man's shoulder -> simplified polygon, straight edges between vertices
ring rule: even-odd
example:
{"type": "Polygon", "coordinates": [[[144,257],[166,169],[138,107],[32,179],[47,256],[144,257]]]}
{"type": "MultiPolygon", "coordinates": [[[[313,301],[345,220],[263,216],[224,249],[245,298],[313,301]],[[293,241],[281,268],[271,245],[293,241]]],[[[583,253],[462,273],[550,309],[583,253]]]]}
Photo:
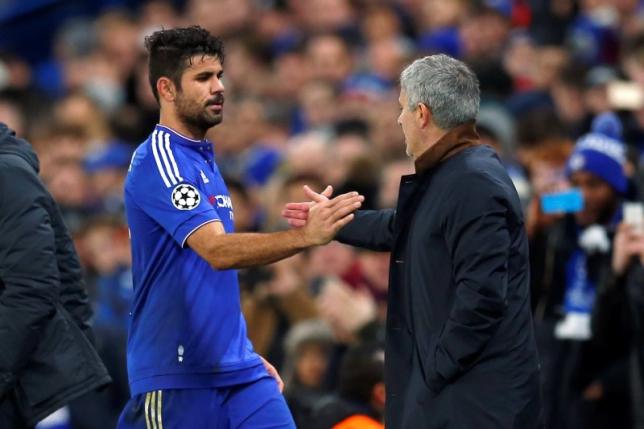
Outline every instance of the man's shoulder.
{"type": "Polygon", "coordinates": [[[128,172],[126,183],[126,188],[138,185],[147,186],[154,185],[156,182],[163,187],[169,188],[183,181],[184,176],[190,176],[191,167],[191,163],[180,145],[168,145],[159,141],[155,141],[152,135],[148,139],[138,146],[132,157],[128,172]]]}
{"type": "Polygon", "coordinates": [[[11,190],[20,191],[25,190],[28,183],[37,183],[41,181],[38,174],[29,163],[29,162],[17,154],[9,153],[2,153],[0,156],[0,187],[5,193],[11,190]]]}

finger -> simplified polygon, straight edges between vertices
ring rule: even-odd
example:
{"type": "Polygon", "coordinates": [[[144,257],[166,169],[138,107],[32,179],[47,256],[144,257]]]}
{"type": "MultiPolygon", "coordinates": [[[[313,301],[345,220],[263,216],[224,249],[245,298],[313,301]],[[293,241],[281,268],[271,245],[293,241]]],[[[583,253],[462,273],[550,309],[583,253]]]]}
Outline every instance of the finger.
{"type": "Polygon", "coordinates": [[[328,201],[327,200],[329,199],[327,197],[321,194],[319,194],[312,190],[308,185],[304,185],[303,189],[306,196],[310,198],[312,200],[316,202],[328,201]]]}
{"type": "Polygon", "coordinates": [[[346,203],[334,208],[333,207],[333,211],[329,217],[330,221],[334,222],[354,212],[360,208],[362,203],[359,201],[351,201],[351,200],[346,203]]]}
{"type": "Polygon", "coordinates": [[[333,187],[330,185],[329,184],[321,194],[322,195],[330,199],[333,194],[333,187]]]}
{"type": "Polygon", "coordinates": [[[360,201],[360,202],[364,201],[364,196],[363,196],[356,192],[351,192],[343,194],[337,196],[331,200],[328,200],[327,207],[334,207],[348,200],[355,199],[355,201],[360,201]]]}
{"type": "Polygon", "coordinates": [[[337,221],[333,224],[333,230],[336,232],[343,228],[345,226],[352,221],[355,217],[353,213],[352,213],[337,221]]]}
{"type": "Polygon", "coordinates": [[[302,227],[306,225],[306,221],[302,220],[294,219],[287,219],[287,223],[292,227],[298,228],[302,227]]]}
{"type": "Polygon", "coordinates": [[[291,210],[308,211],[312,203],[308,202],[299,202],[297,203],[288,203],[285,205],[285,209],[291,210]]]}
{"type": "Polygon", "coordinates": [[[304,212],[297,210],[283,210],[281,214],[282,214],[282,217],[289,218],[306,220],[308,217],[308,212],[304,212]]]}

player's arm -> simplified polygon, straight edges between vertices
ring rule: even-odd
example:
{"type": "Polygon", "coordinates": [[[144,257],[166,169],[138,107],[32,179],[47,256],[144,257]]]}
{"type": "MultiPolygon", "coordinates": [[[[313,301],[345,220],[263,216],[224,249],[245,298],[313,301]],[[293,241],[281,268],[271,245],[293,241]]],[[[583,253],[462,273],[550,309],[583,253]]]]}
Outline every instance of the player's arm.
{"type": "Polygon", "coordinates": [[[226,234],[221,222],[210,222],[200,227],[188,237],[187,244],[191,248],[215,268],[219,270],[242,268],[272,263],[290,256],[306,248],[327,243],[332,240],[336,233],[353,219],[355,211],[360,207],[364,197],[355,192],[341,195],[329,200],[320,201],[309,209],[307,224],[302,228],[272,233],[238,233],[226,234]]]}

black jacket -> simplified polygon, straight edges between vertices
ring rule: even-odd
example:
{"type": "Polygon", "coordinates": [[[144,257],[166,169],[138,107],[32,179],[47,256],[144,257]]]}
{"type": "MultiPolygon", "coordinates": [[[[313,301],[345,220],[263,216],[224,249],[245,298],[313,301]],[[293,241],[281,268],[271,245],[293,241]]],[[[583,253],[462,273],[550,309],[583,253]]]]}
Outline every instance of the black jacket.
{"type": "Polygon", "coordinates": [[[494,151],[478,144],[478,136],[472,124],[465,124],[453,130],[420,157],[416,164],[417,174],[402,177],[397,209],[360,213],[338,235],[339,241],[366,248],[392,251],[391,257],[386,340],[385,383],[387,387],[386,424],[387,429],[454,428],[507,428],[526,429],[538,427],[540,406],[538,362],[530,308],[528,246],[519,199],[511,182],[494,151]]]}
{"type": "Polygon", "coordinates": [[[38,161],[28,142],[15,137],[12,131],[0,122],[0,406],[0,413],[7,413],[9,405],[22,421],[14,424],[30,426],[76,397],[109,383],[110,379],[91,342],[91,330],[88,323],[92,313],[82,279],[79,261],[56,204],[38,177],[38,161]]]}

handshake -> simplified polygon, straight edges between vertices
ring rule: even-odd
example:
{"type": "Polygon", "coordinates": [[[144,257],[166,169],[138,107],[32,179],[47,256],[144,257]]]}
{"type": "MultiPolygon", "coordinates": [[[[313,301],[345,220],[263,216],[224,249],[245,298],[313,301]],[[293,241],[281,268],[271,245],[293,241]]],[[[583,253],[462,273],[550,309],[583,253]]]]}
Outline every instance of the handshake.
{"type": "Polygon", "coordinates": [[[287,220],[288,224],[301,232],[306,243],[310,245],[322,245],[331,241],[340,229],[353,220],[355,211],[361,207],[364,197],[356,192],[345,193],[332,198],[333,188],[329,185],[322,193],[317,193],[307,186],[304,186],[304,191],[310,202],[287,203],[281,214],[287,220]]]}

